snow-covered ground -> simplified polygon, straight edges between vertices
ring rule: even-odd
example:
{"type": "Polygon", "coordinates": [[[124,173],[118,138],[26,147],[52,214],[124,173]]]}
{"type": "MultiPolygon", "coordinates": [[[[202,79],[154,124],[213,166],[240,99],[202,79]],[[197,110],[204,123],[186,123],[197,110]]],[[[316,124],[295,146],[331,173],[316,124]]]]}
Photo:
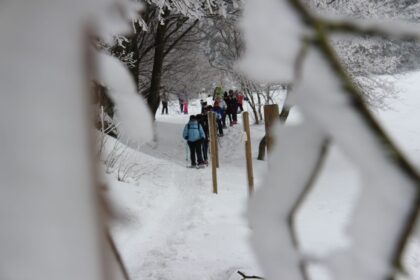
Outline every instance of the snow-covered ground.
{"type": "MultiPolygon", "coordinates": [[[[156,130],[158,137],[157,145],[144,146],[140,153],[132,150],[137,155],[128,160],[140,164],[136,168],[146,170],[138,181],[129,184],[115,181],[115,174],[108,175],[111,197],[117,206],[117,211],[123,220],[115,224],[113,232],[133,280],[134,279],[228,279],[238,270],[261,274],[247,242],[250,231],[244,216],[246,202],[248,198],[244,159],[243,133],[239,125],[228,129],[225,137],[220,140],[219,194],[212,194],[211,168],[198,170],[185,168],[190,162],[186,160],[187,146],[181,136],[183,128],[189,116],[175,113],[175,104],[170,110],[170,116],[157,116],[156,130]]],[[[255,162],[256,174],[263,174],[266,162],[255,162]]],[[[191,103],[190,112],[197,113],[198,107],[191,103]]],[[[110,138],[106,144],[109,151],[114,147],[110,138]]],[[[262,136],[263,130],[258,128],[259,132],[255,134],[255,139],[262,136]]],[[[256,177],[257,184],[260,177],[256,177]]]]}
{"type": "MultiPolygon", "coordinates": [[[[112,153],[123,162],[109,167],[106,178],[110,187],[109,198],[113,201],[118,218],[112,228],[112,232],[132,279],[189,280],[203,279],[226,280],[241,279],[237,273],[239,269],[247,274],[264,276],[248,242],[251,231],[245,217],[248,195],[247,190],[243,136],[241,124],[227,129],[226,136],[220,139],[220,167],[218,171],[219,195],[212,194],[211,169],[187,169],[187,146],[181,136],[182,130],[189,116],[179,114],[177,101],[170,104],[169,115],[157,115],[156,130],[158,139],[155,144],[146,145],[138,151],[120,146],[116,148],[114,139],[108,139],[105,146],[105,155],[112,153]],[[116,180],[118,176],[125,183],[116,180]]],[[[352,242],[343,230],[348,222],[357,192],[358,176],[351,164],[338,149],[333,149],[326,163],[326,167],[315,188],[298,217],[299,238],[304,249],[323,256],[334,250],[348,246],[352,242]]],[[[397,87],[401,90],[401,96],[393,105],[393,111],[378,112],[377,116],[412,161],[420,168],[420,125],[418,121],[420,102],[420,95],[417,91],[420,87],[420,72],[400,77],[397,87]]],[[[420,279],[420,249],[418,243],[413,243],[413,248],[407,257],[413,279],[420,279]]],[[[257,186],[262,185],[267,163],[254,160],[255,177],[257,186]]],[[[264,133],[263,126],[252,126],[253,154],[256,159],[258,141],[264,133]]],[[[321,267],[312,267],[311,272],[315,280],[330,279],[321,267]]],[[[191,101],[189,113],[199,113],[199,101],[191,101]]]]}

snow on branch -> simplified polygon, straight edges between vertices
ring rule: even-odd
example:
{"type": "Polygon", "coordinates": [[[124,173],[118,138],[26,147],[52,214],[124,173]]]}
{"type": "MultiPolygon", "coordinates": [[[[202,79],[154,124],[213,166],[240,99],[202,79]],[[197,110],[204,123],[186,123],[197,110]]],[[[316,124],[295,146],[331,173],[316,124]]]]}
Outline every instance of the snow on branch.
{"type": "Polygon", "coordinates": [[[245,55],[240,65],[247,74],[262,81],[293,82],[297,105],[303,112],[305,121],[300,127],[279,129],[278,136],[282,140],[273,153],[270,174],[265,186],[256,193],[250,204],[249,216],[254,229],[253,245],[270,279],[306,279],[305,267],[313,261],[329,265],[336,279],[349,279],[371,280],[393,278],[398,271],[404,272],[404,266],[400,261],[408,239],[413,231],[420,203],[420,177],[418,172],[409,162],[372,115],[359,89],[354,83],[347,70],[343,67],[330,43],[330,34],[337,32],[348,34],[368,35],[414,39],[418,37],[418,31],[411,25],[362,24],[356,21],[332,20],[326,17],[314,16],[300,0],[250,0],[246,2],[242,24],[246,45],[245,55]],[[363,186],[350,224],[347,229],[353,243],[350,248],[331,253],[326,257],[317,258],[310,252],[304,252],[294,229],[295,211],[300,208],[302,198],[307,195],[315,181],[313,177],[321,171],[322,158],[325,141],[330,141],[338,146],[358,167],[363,180],[363,186]],[[308,43],[308,50],[299,59],[299,50],[308,43]],[[301,60],[299,76],[294,74],[297,60],[301,60]]]}
{"type": "Polygon", "coordinates": [[[226,16],[227,14],[232,8],[235,9],[239,6],[242,0],[233,0],[229,1],[221,0],[178,0],[174,1],[158,0],[145,0],[150,4],[156,5],[160,10],[161,17],[165,14],[165,8],[172,13],[181,14],[187,17],[194,19],[200,19],[210,14],[215,14],[223,16],[226,16]]]}
{"type": "Polygon", "coordinates": [[[98,56],[99,71],[97,79],[102,85],[106,86],[111,97],[116,105],[116,114],[119,121],[119,127],[117,128],[123,138],[127,138],[126,140],[136,141],[138,143],[150,141],[153,139],[152,117],[146,104],[137,93],[134,83],[129,72],[118,59],[104,53],[99,53],[98,56]]]}
{"type": "Polygon", "coordinates": [[[419,24],[398,20],[361,19],[350,18],[347,16],[342,16],[325,14],[319,15],[312,13],[301,1],[297,0],[295,1],[290,1],[290,4],[303,16],[302,20],[305,25],[310,26],[322,25],[328,32],[337,32],[349,34],[366,35],[376,36],[386,38],[397,38],[403,40],[417,40],[420,36],[420,28],[419,24]]]}

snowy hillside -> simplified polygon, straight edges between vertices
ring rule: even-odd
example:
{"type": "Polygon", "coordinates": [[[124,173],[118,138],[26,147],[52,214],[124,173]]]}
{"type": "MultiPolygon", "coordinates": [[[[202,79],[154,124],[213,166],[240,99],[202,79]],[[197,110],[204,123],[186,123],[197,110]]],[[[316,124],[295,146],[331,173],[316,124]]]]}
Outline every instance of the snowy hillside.
{"type": "MultiPolygon", "coordinates": [[[[119,221],[113,225],[112,232],[132,279],[191,280],[202,279],[227,280],[242,279],[237,273],[238,269],[251,275],[264,276],[247,241],[252,230],[248,225],[245,216],[248,197],[246,181],[244,146],[241,119],[238,125],[228,129],[225,137],[220,139],[219,195],[212,194],[210,168],[199,170],[187,169],[186,145],[180,134],[189,116],[177,113],[177,101],[170,105],[169,115],[157,115],[156,130],[158,139],[156,143],[145,145],[138,151],[120,145],[109,138],[106,143],[104,161],[113,154],[123,162],[108,166],[106,179],[110,187],[109,198],[114,202],[119,221]]],[[[298,216],[299,237],[305,250],[321,256],[338,249],[352,245],[344,231],[355,202],[359,177],[352,165],[339,150],[333,149],[315,189],[298,216]]],[[[400,78],[397,86],[402,92],[392,111],[378,112],[378,117],[413,162],[420,168],[420,126],[418,120],[418,109],[420,105],[420,73],[414,73],[400,78]]],[[[413,279],[420,279],[420,245],[413,242],[413,248],[407,257],[413,279]]],[[[256,184],[261,187],[265,174],[266,162],[254,160],[256,184]]],[[[255,160],[259,140],[264,134],[263,126],[252,126],[253,151],[255,160]]],[[[315,280],[331,279],[322,267],[312,267],[311,274],[315,280]]],[[[198,113],[199,101],[193,101],[190,105],[190,113],[198,113]]]]}

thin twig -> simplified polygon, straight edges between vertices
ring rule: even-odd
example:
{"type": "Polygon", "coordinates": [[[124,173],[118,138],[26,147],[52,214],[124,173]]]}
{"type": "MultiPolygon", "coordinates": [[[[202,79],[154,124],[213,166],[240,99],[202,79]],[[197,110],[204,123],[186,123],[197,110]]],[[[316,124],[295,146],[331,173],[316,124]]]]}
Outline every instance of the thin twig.
{"type": "Polygon", "coordinates": [[[263,280],[264,278],[257,276],[248,276],[243,273],[244,272],[238,271],[236,272],[243,277],[242,280],[247,279],[261,279],[263,280]]]}

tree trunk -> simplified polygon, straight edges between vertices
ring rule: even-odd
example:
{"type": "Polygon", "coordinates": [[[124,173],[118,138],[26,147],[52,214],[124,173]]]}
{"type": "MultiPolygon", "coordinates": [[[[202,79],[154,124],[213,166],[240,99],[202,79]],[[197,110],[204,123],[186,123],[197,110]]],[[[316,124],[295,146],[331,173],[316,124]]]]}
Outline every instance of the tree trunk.
{"type": "Polygon", "coordinates": [[[262,111],[261,109],[263,105],[262,106],[261,99],[261,93],[259,92],[257,92],[258,109],[258,113],[260,121],[261,120],[263,120],[263,116],[262,111]]]}
{"type": "Polygon", "coordinates": [[[248,89],[250,88],[244,90],[248,98],[248,101],[247,101],[251,108],[254,116],[255,122],[256,126],[257,125],[261,122],[258,121],[260,120],[258,114],[254,98],[252,94],[252,93],[253,92],[248,89]]]}
{"type": "Polygon", "coordinates": [[[251,106],[252,111],[254,116],[256,126],[257,125],[261,124],[260,123],[260,120],[258,114],[258,113],[255,106],[251,106]]]}
{"type": "Polygon", "coordinates": [[[153,67],[151,80],[150,91],[147,97],[147,102],[153,116],[155,116],[157,110],[159,106],[160,100],[160,88],[162,75],[164,58],[165,46],[165,34],[167,29],[166,25],[159,24],[156,32],[155,41],[155,49],[153,67]]]}

